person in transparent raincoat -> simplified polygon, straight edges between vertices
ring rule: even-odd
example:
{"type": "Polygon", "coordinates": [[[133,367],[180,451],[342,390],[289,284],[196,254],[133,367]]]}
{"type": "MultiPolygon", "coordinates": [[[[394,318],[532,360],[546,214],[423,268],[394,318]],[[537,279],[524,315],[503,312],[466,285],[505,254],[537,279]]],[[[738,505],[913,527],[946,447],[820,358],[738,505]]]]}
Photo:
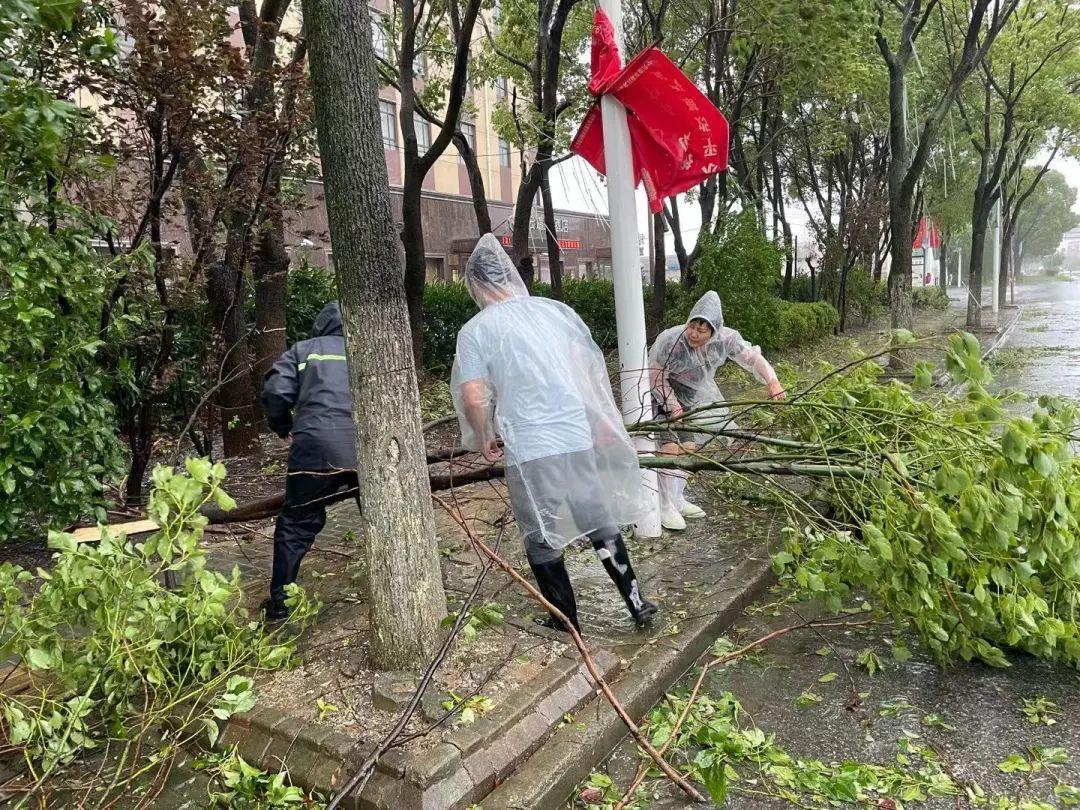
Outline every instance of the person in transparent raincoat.
{"type": "MultiPolygon", "coordinates": [[[[465,448],[480,451],[490,462],[504,458],[511,507],[524,540],[527,557],[541,593],[578,628],[576,602],[563,557],[565,546],[587,535],[636,622],[643,626],[658,609],[642,595],[619,526],[636,522],[646,509],[636,450],[625,429],[608,381],[604,359],[588,328],[573,310],[557,301],[530,296],[509,256],[494,236],[487,233],[479,241],[466,266],[465,280],[471,296],[481,309],[459,332],[451,386],[465,448]]],[[[552,628],[565,629],[552,616],[541,622],[552,628]]]]}
{"type": "MultiPolygon", "coordinates": [[[[734,424],[724,406],[709,407],[724,400],[715,380],[716,372],[730,359],[754,375],[757,380],[767,386],[770,397],[783,398],[785,394],[773,368],[763,356],[759,347],[750,344],[735,330],[724,326],[721,299],[715,291],[709,291],[695,304],[685,325],[669,328],[658,336],[649,352],[651,391],[655,419],[676,421],[688,413],[688,420],[709,429],[735,428],[734,424]]],[[[671,470],[659,473],[662,509],[661,522],[664,527],[673,530],[686,529],[685,518],[705,517],[705,511],[685,499],[686,471],[671,470]]],[[[669,430],[659,436],[661,454],[674,455],[696,451],[701,444],[710,440],[714,434],[690,430],[669,430]]]]}

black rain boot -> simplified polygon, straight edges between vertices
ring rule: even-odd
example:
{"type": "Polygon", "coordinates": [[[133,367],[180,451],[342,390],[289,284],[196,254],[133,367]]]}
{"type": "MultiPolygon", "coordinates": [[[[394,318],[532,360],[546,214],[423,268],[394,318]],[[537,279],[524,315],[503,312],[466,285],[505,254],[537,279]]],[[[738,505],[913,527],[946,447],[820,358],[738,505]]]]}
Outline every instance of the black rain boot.
{"type": "MultiPolygon", "coordinates": [[[[561,557],[553,562],[542,564],[530,564],[541,594],[567,617],[576,630],[581,631],[578,622],[575,596],[564,561],[561,557]]],[[[565,624],[553,615],[549,615],[546,619],[537,619],[538,624],[560,631],[567,632],[565,624]]]]}
{"type": "Polygon", "coordinates": [[[630,563],[628,552],[621,534],[592,540],[593,547],[610,577],[617,587],[637,625],[642,628],[650,622],[659,609],[657,605],[641,596],[637,579],[630,563]]]}
{"type": "Polygon", "coordinates": [[[259,609],[268,623],[278,623],[287,620],[291,614],[291,609],[282,601],[275,601],[271,597],[262,602],[259,609]]]}

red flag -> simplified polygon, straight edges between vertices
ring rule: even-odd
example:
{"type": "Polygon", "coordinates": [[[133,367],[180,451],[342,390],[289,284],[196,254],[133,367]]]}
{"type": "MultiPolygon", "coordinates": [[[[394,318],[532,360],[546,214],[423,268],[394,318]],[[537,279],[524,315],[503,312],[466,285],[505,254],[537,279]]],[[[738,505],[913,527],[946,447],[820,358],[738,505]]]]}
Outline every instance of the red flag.
{"type": "MultiPolygon", "coordinates": [[[[727,169],[729,130],[727,119],[670,59],[655,47],[650,47],[636,57],[620,72],[611,20],[598,8],[594,21],[592,52],[592,80],[588,88],[596,95],[611,93],[626,107],[634,162],[634,183],[643,181],[653,213],[661,211],[664,199],[692,188],[714,174],[727,169]]],[[[606,173],[600,108],[598,102],[589,110],[570,148],[602,173],[606,173]]]]}
{"type": "Polygon", "coordinates": [[[920,219],[916,236],[913,243],[913,249],[921,249],[923,246],[924,239],[928,239],[929,246],[935,250],[940,249],[941,242],[940,233],[933,221],[925,217],[920,219]],[[926,233],[929,227],[929,234],[926,233]]]}

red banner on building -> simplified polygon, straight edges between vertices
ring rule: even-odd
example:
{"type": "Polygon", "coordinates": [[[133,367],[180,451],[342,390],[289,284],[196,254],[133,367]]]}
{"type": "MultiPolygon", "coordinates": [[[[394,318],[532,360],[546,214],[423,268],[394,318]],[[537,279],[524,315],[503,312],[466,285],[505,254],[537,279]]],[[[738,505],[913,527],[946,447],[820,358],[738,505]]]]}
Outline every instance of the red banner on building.
{"type": "MultiPolygon", "coordinates": [[[[612,94],[626,107],[633,153],[635,183],[643,182],[653,213],[662,211],[663,199],[690,189],[728,167],[729,126],[725,117],[678,67],[656,47],[646,49],[621,70],[611,20],[598,8],[594,20],[592,51],[592,79],[588,88],[595,95],[612,94]]],[[[570,147],[601,173],[606,174],[602,120],[599,99],[588,112],[570,147]]]]}

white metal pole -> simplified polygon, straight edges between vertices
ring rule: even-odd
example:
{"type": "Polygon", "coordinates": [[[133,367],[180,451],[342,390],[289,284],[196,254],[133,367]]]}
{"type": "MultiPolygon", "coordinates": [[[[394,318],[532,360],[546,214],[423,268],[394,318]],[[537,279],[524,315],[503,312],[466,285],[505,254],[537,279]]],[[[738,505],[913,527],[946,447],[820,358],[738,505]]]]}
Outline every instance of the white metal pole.
{"type": "MultiPolygon", "coordinates": [[[[624,106],[611,95],[603,95],[601,101],[611,238],[612,262],[623,415],[627,425],[651,418],[643,293],[639,257],[638,229],[630,136],[624,106]]],[[[657,537],[661,535],[658,480],[655,471],[643,471],[643,495],[648,505],[648,516],[638,523],[635,533],[640,537],[657,537]]],[[[611,19],[619,52],[623,53],[623,40],[621,0],[600,0],[600,6],[611,19]]],[[[655,451],[655,443],[648,439],[638,439],[638,450],[646,452],[655,451]]]]}
{"type": "Polygon", "coordinates": [[[993,232],[993,253],[992,286],[991,294],[992,298],[992,304],[991,311],[995,318],[995,327],[999,308],[998,288],[1001,265],[1001,204],[999,195],[994,207],[993,232]]]}

